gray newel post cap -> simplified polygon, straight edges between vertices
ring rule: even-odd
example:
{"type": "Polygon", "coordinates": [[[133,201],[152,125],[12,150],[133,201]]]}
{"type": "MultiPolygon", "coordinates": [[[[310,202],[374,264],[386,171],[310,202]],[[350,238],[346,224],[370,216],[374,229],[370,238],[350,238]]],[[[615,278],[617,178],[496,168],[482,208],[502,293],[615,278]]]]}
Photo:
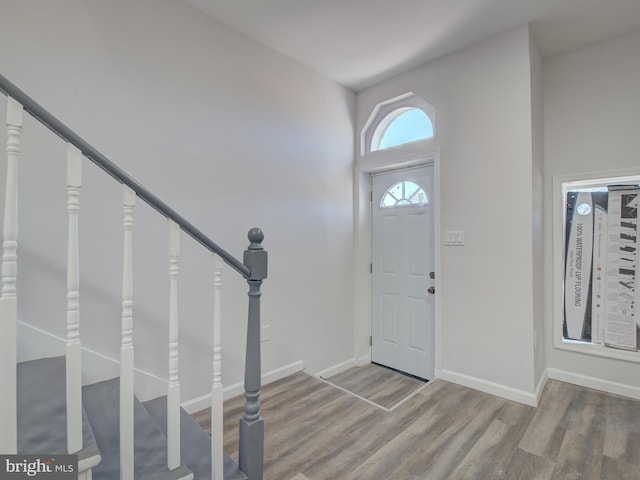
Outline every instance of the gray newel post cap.
{"type": "Polygon", "coordinates": [[[250,229],[247,236],[250,242],[248,248],[244,253],[244,265],[250,269],[250,275],[249,280],[262,280],[267,278],[267,259],[268,255],[261,244],[264,238],[264,234],[260,228],[255,227],[250,229]]]}

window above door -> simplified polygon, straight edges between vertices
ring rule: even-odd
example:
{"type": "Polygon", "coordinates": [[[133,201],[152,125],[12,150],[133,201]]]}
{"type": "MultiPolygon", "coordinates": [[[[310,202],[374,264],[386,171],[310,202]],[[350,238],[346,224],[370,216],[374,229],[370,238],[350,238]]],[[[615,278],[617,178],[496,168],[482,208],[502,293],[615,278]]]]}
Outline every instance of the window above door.
{"type": "Polygon", "coordinates": [[[361,155],[364,156],[371,153],[394,148],[398,148],[408,144],[435,139],[435,110],[433,106],[410,91],[409,93],[387,100],[376,105],[362,131],[361,138],[361,155]]]}

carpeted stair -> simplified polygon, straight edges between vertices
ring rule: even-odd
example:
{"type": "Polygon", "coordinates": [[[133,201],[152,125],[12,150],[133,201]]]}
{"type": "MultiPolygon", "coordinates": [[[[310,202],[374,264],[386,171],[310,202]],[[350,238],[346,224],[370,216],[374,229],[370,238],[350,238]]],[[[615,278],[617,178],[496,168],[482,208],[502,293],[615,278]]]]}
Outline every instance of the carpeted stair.
{"type": "MultiPolygon", "coordinates": [[[[66,386],[64,381],[66,373],[64,356],[21,363],[17,365],[17,452],[25,454],[67,454],[66,400],[66,386]]],[[[78,455],[79,462],[98,456],[100,453],[89,420],[83,411],[83,448],[78,455]]]]}
{"type": "MultiPolygon", "coordinates": [[[[66,424],[65,357],[53,357],[18,364],[18,454],[66,454],[66,424]]],[[[134,411],[135,479],[146,480],[175,480],[192,478],[206,480],[211,478],[211,439],[185,411],[181,409],[181,462],[184,466],[172,471],[167,470],[166,433],[166,396],[154,399],[144,404],[135,399],[134,411]]],[[[112,480],[120,478],[119,451],[119,379],[116,378],[83,387],[83,449],[79,454],[79,463],[93,459],[100,462],[92,468],[92,480],[112,480]]],[[[246,480],[234,461],[225,454],[224,475],[225,480],[246,480]]]]}
{"type": "MultiPolygon", "coordinates": [[[[181,409],[181,461],[182,465],[188,465],[193,472],[196,479],[211,479],[211,438],[184,409],[181,409]]],[[[166,437],[167,430],[167,396],[162,396],[144,403],[145,408],[166,437]]],[[[229,480],[246,480],[246,476],[240,472],[236,463],[224,452],[224,479],[229,480]]]]}

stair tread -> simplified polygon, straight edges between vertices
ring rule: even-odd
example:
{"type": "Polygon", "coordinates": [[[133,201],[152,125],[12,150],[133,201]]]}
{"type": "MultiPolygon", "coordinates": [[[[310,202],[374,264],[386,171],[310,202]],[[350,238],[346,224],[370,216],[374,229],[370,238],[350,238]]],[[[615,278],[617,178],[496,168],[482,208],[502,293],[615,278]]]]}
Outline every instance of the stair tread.
{"type": "MultiPolygon", "coordinates": [[[[17,411],[18,433],[17,452],[25,454],[67,454],[66,391],[66,386],[63,380],[66,376],[66,361],[65,356],[23,362],[17,365],[17,411]]],[[[77,454],[80,461],[100,454],[95,438],[86,414],[83,409],[83,449],[77,454]]]]}
{"type": "MultiPolygon", "coordinates": [[[[185,410],[181,408],[180,416],[181,424],[181,463],[188,466],[193,472],[196,479],[211,479],[211,438],[185,410]]],[[[147,401],[143,405],[165,435],[167,431],[167,396],[163,396],[147,401]]],[[[245,480],[246,476],[239,470],[235,461],[225,452],[224,457],[224,480],[245,480]]]]}
{"type": "MultiPolygon", "coordinates": [[[[93,469],[93,480],[112,480],[120,477],[119,406],[119,397],[120,387],[118,377],[83,387],[83,403],[93,428],[97,443],[102,453],[102,462],[93,469]]],[[[138,399],[134,397],[134,478],[161,478],[166,480],[183,477],[187,469],[181,468],[171,472],[167,470],[166,442],[158,426],[138,399]]]]}

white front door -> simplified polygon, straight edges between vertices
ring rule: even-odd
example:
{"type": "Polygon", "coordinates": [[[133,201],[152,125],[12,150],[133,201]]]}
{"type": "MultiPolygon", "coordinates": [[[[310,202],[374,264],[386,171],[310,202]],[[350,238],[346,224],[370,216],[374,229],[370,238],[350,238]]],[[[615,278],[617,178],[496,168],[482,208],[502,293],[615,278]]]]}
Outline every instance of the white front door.
{"type": "Polygon", "coordinates": [[[435,358],[435,330],[434,259],[434,244],[433,165],[416,168],[372,175],[372,361],[426,379],[434,378],[435,358]]]}

